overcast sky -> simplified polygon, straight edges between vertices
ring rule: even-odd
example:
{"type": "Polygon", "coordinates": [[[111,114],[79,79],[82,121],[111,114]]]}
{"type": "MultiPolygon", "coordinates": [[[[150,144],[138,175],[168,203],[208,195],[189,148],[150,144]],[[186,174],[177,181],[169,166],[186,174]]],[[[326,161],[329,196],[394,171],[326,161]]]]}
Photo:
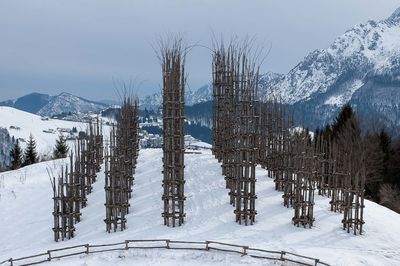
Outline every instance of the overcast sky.
{"type": "MultiPolygon", "coordinates": [[[[46,0],[0,0],[0,100],[18,97],[31,92],[40,92],[54,95],[64,91],[94,100],[117,99],[113,81],[134,81],[139,94],[144,95],[159,90],[161,81],[161,68],[152,47],[156,44],[157,37],[169,33],[181,33],[189,44],[197,43],[210,48],[212,33],[238,37],[255,36],[257,45],[272,49],[262,67],[262,72],[272,71],[286,73],[300,61],[306,54],[315,49],[327,47],[336,37],[356,24],[365,22],[370,19],[379,20],[386,18],[400,5],[399,0],[222,0],[144,0],[140,1],[128,0],[46,0]]],[[[187,58],[188,87],[193,90],[210,81],[211,75],[211,54],[207,49],[200,46],[193,49],[187,58]]]]}

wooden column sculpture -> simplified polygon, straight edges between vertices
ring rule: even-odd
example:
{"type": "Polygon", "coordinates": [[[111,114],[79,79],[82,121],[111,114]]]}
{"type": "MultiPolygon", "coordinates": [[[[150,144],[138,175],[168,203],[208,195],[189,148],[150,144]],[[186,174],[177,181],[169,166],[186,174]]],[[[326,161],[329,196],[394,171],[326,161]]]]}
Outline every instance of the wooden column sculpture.
{"type": "Polygon", "coordinates": [[[138,154],[138,98],[133,103],[130,97],[126,97],[123,102],[118,120],[117,125],[113,125],[110,135],[110,140],[108,149],[106,149],[105,172],[105,186],[106,200],[105,204],[106,210],[106,216],[105,220],[107,232],[116,231],[120,229],[121,231],[125,230],[127,221],[126,216],[129,212],[130,205],[129,200],[132,196],[134,181],[134,176],[138,154]]]}
{"type": "Polygon", "coordinates": [[[166,44],[162,44],[161,49],[160,58],[162,66],[163,84],[163,185],[163,194],[162,199],[164,203],[164,209],[162,215],[164,219],[164,225],[175,227],[176,226],[181,226],[184,222],[185,215],[184,206],[185,197],[184,192],[184,186],[185,182],[184,175],[184,102],[185,80],[185,71],[184,67],[186,50],[181,39],[175,39],[166,44]]]}
{"type": "Polygon", "coordinates": [[[259,142],[258,78],[258,68],[249,56],[250,52],[246,43],[241,48],[234,44],[226,48],[222,44],[214,50],[213,59],[213,90],[214,94],[213,115],[213,151],[217,159],[222,162],[222,173],[225,177],[227,190],[229,189],[230,202],[235,208],[234,212],[236,222],[247,225],[254,223],[256,214],[255,205],[256,196],[255,189],[255,167],[257,163],[259,142]]]}
{"type": "Polygon", "coordinates": [[[100,165],[103,158],[103,138],[101,129],[101,123],[98,119],[94,124],[90,123],[87,130],[87,134],[80,136],[77,141],[75,147],[75,155],[71,151],[69,166],[62,166],[59,178],[51,177],[52,183],[54,208],[53,212],[54,220],[54,225],[53,229],[55,241],[69,239],[75,236],[75,224],[81,220],[81,209],[87,205],[87,196],[92,190],[92,185],[96,178],[96,174],[100,169],[100,165]]]}
{"type": "Polygon", "coordinates": [[[292,219],[294,225],[307,227],[311,228],[313,224],[314,220],[313,210],[314,202],[315,180],[314,176],[316,169],[316,164],[317,160],[311,146],[311,141],[307,131],[305,129],[297,135],[295,161],[294,173],[295,173],[294,201],[293,205],[294,209],[294,216],[292,219]]]}

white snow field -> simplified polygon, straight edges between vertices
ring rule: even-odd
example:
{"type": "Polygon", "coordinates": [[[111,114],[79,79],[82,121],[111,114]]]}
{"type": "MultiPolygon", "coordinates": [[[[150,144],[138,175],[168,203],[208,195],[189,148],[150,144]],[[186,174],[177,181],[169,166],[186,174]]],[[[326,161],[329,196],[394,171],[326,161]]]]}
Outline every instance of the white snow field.
{"type": "MultiPolygon", "coordinates": [[[[17,139],[22,138],[28,141],[30,133],[34,137],[39,155],[51,155],[53,151],[56,141],[59,137],[60,132],[56,129],[71,129],[75,126],[78,131],[85,131],[87,127],[86,123],[61,120],[56,119],[42,120],[42,117],[28,112],[23,111],[10,107],[6,107],[0,106],[0,127],[7,128],[11,136],[13,136],[17,139]],[[47,133],[42,131],[45,130],[53,130],[55,133],[47,133]]],[[[20,142],[21,146],[24,148],[26,143],[20,142]]],[[[67,133],[62,133],[63,135],[67,136],[67,133]]],[[[108,130],[104,130],[106,134],[108,130]]],[[[70,142],[71,145],[73,142],[70,142]]]]}
{"type": "MultiPolygon", "coordinates": [[[[76,225],[76,238],[58,243],[53,242],[52,192],[46,168],[51,168],[56,172],[64,162],[63,160],[45,162],[1,174],[0,181],[0,261],[41,253],[51,249],[82,244],[96,244],[115,243],[130,239],[167,239],[193,241],[213,240],[271,250],[283,250],[316,258],[332,265],[400,265],[400,215],[370,201],[366,201],[364,234],[356,236],[347,233],[341,229],[342,214],[329,212],[329,199],[317,196],[315,201],[315,225],[311,230],[291,225],[293,210],[282,205],[282,194],[274,190],[274,183],[266,174],[265,170],[258,168],[256,189],[258,197],[256,207],[258,213],[255,224],[251,226],[238,225],[234,220],[233,207],[229,204],[227,192],[219,163],[215,160],[210,150],[202,150],[200,154],[185,154],[185,165],[186,221],[182,227],[171,228],[164,226],[161,215],[163,204],[161,199],[162,191],[162,173],[162,149],[146,149],[140,151],[135,178],[134,193],[130,202],[131,211],[127,218],[128,222],[126,230],[122,232],[106,233],[103,220],[105,216],[104,173],[100,172],[92,194],[88,198],[88,206],[82,210],[82,221],[76,225]]],[[[44,263],[51,265],[269,265],[283,264],[231,253],[158,249],[156,250],[139,250],[117,251],[66,258],[44,263]]]]}

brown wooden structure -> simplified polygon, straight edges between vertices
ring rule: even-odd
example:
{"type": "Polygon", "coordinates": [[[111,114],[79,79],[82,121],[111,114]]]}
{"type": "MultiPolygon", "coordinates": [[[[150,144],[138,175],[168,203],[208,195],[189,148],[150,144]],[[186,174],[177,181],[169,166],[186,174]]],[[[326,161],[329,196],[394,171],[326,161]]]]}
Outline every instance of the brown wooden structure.
{"type": "Polygon", "coordinates": [[[117,124],[112,127],[110,134],[110,139],[109,146],[106,150],[105,175],[105,190],[106,200],[105,204],[106,210],[106,216],[105,220],[107,232],[116,231],[119,229],[122,231],[126,228],[127,221],[126,216],[129,212],[130,205],[129,200],[132,196],[132,192],[134,183],[134,177],[139,148],[138,141],[138,113],[139,111],[138,98],[133,103],[131,97],[126,97],[123,102],[117,124]]]}
{"type": "Polygon", "coordinates": [[[349,233],[353,231],[354,235],[362,234],[362,229],[364,222],[363,217],[364,207],[364,195],[366,175],[366,154],[364,145],[359,128],[357,119],[354,117],[348,121],[346,126],[347,130],[340,135],[337,142],[339,149],[338,153],[341,157],[340,164],[345,177],[342,181],[342,190],[341,192],[343,200],[342,204],[343,214],[343,221],[342,219],[343,229],[349,233]]]}
{"type": "Polygon", "coordinates": [[[294,225],[307,227],[311,228],[315,219],[314,218],[313,210],[314,204],[315,181],[317,174],[317,158],[311,145],[311,140],[307,131],[303,130],[304,131],[295,134],[294,139],[295,137],[294,168],[294,191],[293,200],[294,216],[292,219],[294,225]]]}
{"type": "Polygon", "coordinates": [[[175,227],[180,226],[184,223],[185,214],[184,207],[185,196],[184,191],[185,178],[184,180],[184,154],[185,150],[184,141],[184,103],[185,81],[185,71],[184,66],[186,49],[183,44],[182,39],[173,39],[169,43],[161,45],[161,49],[160,58],[162,66],[163,86],[163,106],[162,108],[163,118],[163,179],[162,183],[163,189],[163,194],[162,198],[164,205],[162,216],[164,220],[164,225],[175,227]]]}
{"type": "MultiPolygon", "coordinates": [[[[68,167],[61,167],[61,173],[56,182],[56,178],[54,176],[52,183],[53,188],[53,192],[54,210],[53,209],[54,225],[53,229],[54,235],[54,239],[57,243],[60,239],[63,241],[67,239],[73,238],[75,234],[75,223],[79,221],[80,215],[80,207],[79,209],[80,201],[76,202],[76,198],[74,197],[75,187],[71,180],[73,177],[73,171],[68,173],[68,167]]],[[[71,169],[72,167],[72,153],[71,156],[71,169]]]]}
{"type": "Polygon", "coordinates": [[[230,202],[235,208],[234,212],[236,222],[247,225],[255,222],[256,211],[255,206],[256,195],[255,188],[255,170],[258,151],[259,129],[258,90],[258,68],[250,57],[250,52],[247,46],[239,47],[233,44],[226,48],[222,44],[214,50],[213,61],[213,94],[214,98],[213,113],[213,152],[217,159],[222,162],[222,172],[225,176],[226,186],[229,190],[230,202]]]}
{"type": "Polygon", "coordinates": [[[54,222],[53,232],[55,241],[63,240],[72,238],[75,234],[75,224],[81,220],[81,209],[87,205],[87,196],[92,190],[92,185],[96,180],[96,173],[100,171],[100,166],[103,160],[103,142],[101,121],[97,120],[93,123],[89,123],[88,129],[86,134],[80,136],[77,141],[75,147],[75,154],[71,153],[70,158],[69,166],[62,167],[61,172],[58,178],[52,177],[53,196],[54,208],[53,212],[54,222]]]}

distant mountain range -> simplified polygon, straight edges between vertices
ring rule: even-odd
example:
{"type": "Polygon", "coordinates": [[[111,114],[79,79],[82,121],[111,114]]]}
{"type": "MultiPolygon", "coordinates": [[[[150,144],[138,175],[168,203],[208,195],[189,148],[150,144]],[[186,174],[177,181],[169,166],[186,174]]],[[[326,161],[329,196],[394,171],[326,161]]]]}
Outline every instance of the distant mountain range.
{"type": "MultiPolygon", "coordinates": [[[[294,113],[297,123],[314,129],[332,121],[344,104],[349,103],[356,109],[364,122],[372,124],[376,127],[384,125],[392,129],[400,129],[400,7],[388,18],[378,22],[370,20],[366,23],[357,25],[340,36],[326,49],[315,50],[309,54],[291,70],[286,74],[279,74],[270,72],[260,76],[260,89],[261,95],[273,95],[280,96],[283,102],[294,113]]],[[[66,93],[55,96],[33,93],[17,99],[1,102],[0,105],[10,106],[33,113],[49,116],[60,113],[77,112],[97,112],[116,103],[111,101],[94,102],[66,93]]],[[[185,100],[187,106],[193,106],[188,114],[192,120],[199,121],[204,125],[211,125],[211,104],[202,104],[212,100],[212,84],[207,84],[194,91],[186,91],[185,100]]],[[[158,110],[161,106],[163,95],[159,92],[140,99],[140,109],[158,110]]]]}
{"type": "Polygon", "coordinates": [[[44,116],[52,116],[61,114],[72,113],[78,113],[99,112],[104,109],[108,107],[108,105],[104,103],[96,102],[92,101],[64,92],[60,94],[55,96],[46,95],[48,94],[33,93],[26,95],[15,100],[9,100],[0,102],[0,106],[8,106],[13,107],[17,109],[44,116]]]}
{"type": "Polygon", "coordinates": [[[356,109],[366,123],[372,123],[376,126],[385,125],[392,128],[400,128],[400,7],[388,18],[378,22],[370,20],[366,23],[357,25],[340,36],[326,49],[316,50],[309,54],[290,71],[285,75],[269,73],[261,79],[262,88],[269,93],[281,96],[282,100],[293,108],[298,121],[314,128],[330,122],[344,104],[349,103],[356,109]]]}
{"type": "MultiPolygon", "coordinates": [[[[377,129],[384,125],[390,129],[395,130],[400,129],[400,7],[388,18],[378,22],[370,20],[366,23],[357,25],[340,36],[326,49],[315,50],[309,54],[291,70],[286,74],[279,74],[270,72],[260,76],[260,95],[271,95],[280,96],[283,102],[294,113],[297,123],[314,129],[332,121],[344,104],[349,103],[354,107],[359,114],[365,127],[373,127],[377,129]]],[[[188,94],[186,101],[189,105],[196,104],[212,100],[212,89],[211,85],[205,85],[193,93],[188,94]]],[[[208,118],[211,111],[211,105],[200,104],[198,108],[194,106],[194,114],[202,110],[207,113],[200,115],[202,119],[208,118]]],[[[149,97],[146,103],[159,104],[161,97],[149,97]]]]}
{"type": "MultiPolygon", "coordinates": [[[[185,91],[185,105],[190,106],[200,103],[212,100],[212,85],[210,84],[206,84],[194,91],[188,90],[185,91]]],[[[158,92],[151,95],[145,96],[146,97],[140,99],[140,105],[141,109],[145,109],[156,110],[160,108],[162,103],[162,97],[161,92],[158,92]]]]}

